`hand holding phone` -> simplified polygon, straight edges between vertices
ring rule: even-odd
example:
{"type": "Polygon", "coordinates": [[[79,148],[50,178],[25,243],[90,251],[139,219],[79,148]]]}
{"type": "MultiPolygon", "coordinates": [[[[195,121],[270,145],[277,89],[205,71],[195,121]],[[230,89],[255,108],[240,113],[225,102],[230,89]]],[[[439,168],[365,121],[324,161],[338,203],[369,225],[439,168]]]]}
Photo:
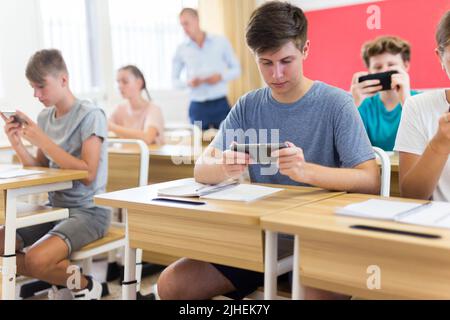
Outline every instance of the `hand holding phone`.
{"type": "Polygon", "coordinates": [[[370,74],[363,76],[359,77],[358,81],[359,83],[370,80],[379,80],[379,85],[381,85],[381,90],[379,91],[392,90],[391,78],[393,74],[396,74],[400,72],[396,71],[397,70],[392,70],[390,71],[380,73],[370,74]]]}
{"type": "Polygon", "coordinates": [[[26,121],[18,116],[15,111],[0,111],[1,115],[5,122],[12,117],[13,119],[13,123],[26,124],[26,121]]]}
{"type": "Polygon", "coordinates": [[[278,150],[290,147],[285,143],[276,143],[274,144],[234,144],[231,146],[231,150],[237,152],[249,154],[252,159],[257,163],[262,164],[270,164],[273,160],[272,155],[271,157],[272,152],[278,150]]]}

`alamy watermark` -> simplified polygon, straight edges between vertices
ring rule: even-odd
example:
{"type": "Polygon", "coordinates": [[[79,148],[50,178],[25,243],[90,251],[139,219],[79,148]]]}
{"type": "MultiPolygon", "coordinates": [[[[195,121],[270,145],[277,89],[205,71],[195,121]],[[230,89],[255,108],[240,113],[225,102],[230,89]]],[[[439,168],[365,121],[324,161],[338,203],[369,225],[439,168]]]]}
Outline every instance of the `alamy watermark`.
{"type": "Polygon", "coordinates": [[[366,21],[366,25],[369,30],[380,30],[381,28],[381,8],[377,5],[373,4],[373,5],[368,6],[366,12],[369,16],[366,21]]]}
{"type": "Polygon", "coordinates": [[[381,268],[377,265],[369,265],[366,271],[369,276],[367,279],[366,284],[368,289],[371,290],[377,290],[381,289],[381,268]]]}

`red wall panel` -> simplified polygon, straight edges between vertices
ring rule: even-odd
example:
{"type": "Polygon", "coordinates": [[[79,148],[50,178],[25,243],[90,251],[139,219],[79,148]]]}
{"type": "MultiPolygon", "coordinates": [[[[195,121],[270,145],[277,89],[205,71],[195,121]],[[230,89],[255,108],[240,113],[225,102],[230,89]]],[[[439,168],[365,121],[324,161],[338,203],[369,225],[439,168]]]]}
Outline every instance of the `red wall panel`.
{"type": "Polygon", "coordinates": [[[372,3],[316,11],[306,12],[309,23],[309,38],[311,42],[311,49],[310,54],[305,64],[305,74],[312,79],[321,80],[346,90],[349,90],[352,74],[358,71],[366,70],[361,57],[361,47],[364,42],[380,35],[397,35],[409,41],[412,48],[411,66],[410,73],[412,88],[440,88],[449,86],[449,81],[441,67],[437,57],[434,52],[435,46],[435,30],[440,18],[450,7],[450,0],[389,0],[373,3],[381,8],[381,29],[370,30],[367,26],[367,20],[370,15],[366,10],[372,3]]]}

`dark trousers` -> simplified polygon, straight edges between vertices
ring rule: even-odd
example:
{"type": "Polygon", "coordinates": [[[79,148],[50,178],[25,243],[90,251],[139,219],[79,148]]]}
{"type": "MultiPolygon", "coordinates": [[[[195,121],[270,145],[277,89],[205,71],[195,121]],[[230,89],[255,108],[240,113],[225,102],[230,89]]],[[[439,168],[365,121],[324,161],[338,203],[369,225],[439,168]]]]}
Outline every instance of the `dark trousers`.
{"type": "Polygon", "coordinates": [[[221,123],[226,117],[230,110],[230,106],[226,97],[202,102],[191,101],[189,109],[189,117],[192,124],[197,121],[201,121],[202,122],[201,126],[202,130],[206,130],[210,128],[214,128],[218,129],[221,123]]]}

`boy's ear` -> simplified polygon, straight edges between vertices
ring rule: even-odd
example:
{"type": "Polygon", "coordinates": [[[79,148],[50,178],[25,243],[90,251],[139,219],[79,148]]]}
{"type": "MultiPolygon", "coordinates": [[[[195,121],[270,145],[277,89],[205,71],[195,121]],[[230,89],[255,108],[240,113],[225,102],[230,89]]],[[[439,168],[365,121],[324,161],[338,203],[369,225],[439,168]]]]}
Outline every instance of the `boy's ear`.
{"type": "Polygon", "coordinates": [[[404,61],[404,66],[406,71],[409,72],[410,66],[410,62],[408,61],[404,61]]]}
{"type": "Polygon", "coordinates": [[[68,74],[66,73],[61,73],[60,77],[61,83],[61,84],[63,87],[67,87],[68,85],[68,74]]]}
{"type": "Polygon", "coordinates": [[[306,60],[309,54],[310,48],[310,40],[307,40],[305,43],[305,45],[303,47],[302,53],[304,57],[303,56],[303,60],[306,60]]]}

